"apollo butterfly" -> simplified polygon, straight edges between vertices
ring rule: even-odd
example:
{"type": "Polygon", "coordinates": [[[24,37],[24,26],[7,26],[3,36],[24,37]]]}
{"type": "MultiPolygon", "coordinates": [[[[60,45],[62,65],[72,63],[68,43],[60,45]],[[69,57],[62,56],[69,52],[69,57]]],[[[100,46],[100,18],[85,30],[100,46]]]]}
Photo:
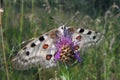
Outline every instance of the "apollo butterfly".
{"type": "Polygon", "coordinates": [[[76,61],[80,62],[81,58],[80,57],[80,52],[79,52],[82,47],[84,47],[94,45],[100,42],[102,38],[102,35],[99,33],[92,30],[80,28],[76,29],[76,28],[69,27],[65,27],[65,25],[63,25],[56,29],[52,30],[47,33],[44,34],[37,38],[36,38],[30,42],[24,47],[19,51],[18,52],[17,54],[11,61],[13,68],[20,70],[26,70],[36,66],[41,65],[42,68],[47,68],[55,66],[57,66],[57,61],[60,61],[62,63],[66,63],[68,64],[72,62],[76,61]]]}

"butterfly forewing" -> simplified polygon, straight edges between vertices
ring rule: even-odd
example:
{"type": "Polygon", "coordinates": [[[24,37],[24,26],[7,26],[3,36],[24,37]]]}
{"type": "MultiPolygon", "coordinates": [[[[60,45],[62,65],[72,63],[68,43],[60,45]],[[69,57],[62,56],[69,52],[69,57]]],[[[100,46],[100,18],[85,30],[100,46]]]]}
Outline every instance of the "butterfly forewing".
{"type": "Polygon", "coordinates": [[[36,66],[40,65],[45,68],[46,66],[46,68],[50,66],[55,66],[54,62],[53,58],[54,60],[53,56],[55,52],[56,49],[55,48],[54,43],[53,45],[54,39],[49,36],[51,35],[43,35],[35,39],[26,45],[25,47],[21,49],[15,57],[15,58],[12,59],[12,64],[15,69],[21,70],[25,70],[30,68],[36,66]],[[49,60],[46,59],[47,56],[51,56],[49,60]]]}
{"type": "Polygon", "coordinates": [[[84,44],[83,47],[89,47],[89,46],[98,44],[102,39],[103,37],[103,35],[98,32],[92,30],[80,28],[78,30],[77,28],[77,33],[81,35],[82,40],[81,40],[83,43],[84,44]]]}

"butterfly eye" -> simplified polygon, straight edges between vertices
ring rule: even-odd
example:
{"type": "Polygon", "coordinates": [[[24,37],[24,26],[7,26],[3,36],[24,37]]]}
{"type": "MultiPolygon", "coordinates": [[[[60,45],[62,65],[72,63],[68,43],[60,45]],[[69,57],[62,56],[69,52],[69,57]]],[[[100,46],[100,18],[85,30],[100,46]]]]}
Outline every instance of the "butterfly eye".
{"type": "Polygon", "coordinates": [[[63,25],[59,28],[63,30],[65,27],[65,25],[63,25]]]}
{"type": "Polygon", "coordinates": [[[80,35],[75,38],[80,41],[82,37],[81,35],[80,35]]]}
{"type": "Polygon", "coordinates": [[[50,60],[52,56],[51,54],[50,54],[46,56],[46,60],[50,60]]]}
{"type": "Polygon", "coordinates": [[[77,45],[73,48],[76,50],[80,49],[79,48],[79,46],[77,45]]]}
{"type": "Polygon", "coordinates": [[[50,46],[48,44],[44,44],[43,47],[43,49],[46,49],[50,46]]]}

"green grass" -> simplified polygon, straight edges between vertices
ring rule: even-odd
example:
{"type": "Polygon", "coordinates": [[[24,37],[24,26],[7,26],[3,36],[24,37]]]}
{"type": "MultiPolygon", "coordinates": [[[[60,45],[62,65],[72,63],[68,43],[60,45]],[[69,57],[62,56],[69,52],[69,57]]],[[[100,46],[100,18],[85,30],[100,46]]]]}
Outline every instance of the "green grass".
{"type": "MultiPolygon", "coordinates": [[[[74,15],[78,12],[77,11],[73,12],[66,12],[61,8],[52,7],[46,2],[48,8],[41,8],[37,5],[34,4],[35,0],[31,0],[31,2],[27,3],[23,0],[23,3],[17,2],[13,2],[7,1],[5,0],[5,9],[2,18],[3,35],[4,39],[4,43],[1,42],[1,35],[0,38],[0,43],[5,45],[5,49],[8,67],[9,75],[9,80],[62,80],[113,80],[120,80],[120,28],[120,11],[118,12],[116,8],[111,5],[112,6],[108,9],[109,10],[103,13],[106,14],[102,16],[98,16],[94,19],[90,18],[93,16],[89,16],[85,17],[86,15],[81,14],[81,12],[78,13],[80,14],[74,15]],[[88,48],[82,51],[80,51],[81,53],[82,62],[81,63],[70,67],[68,68],[64,65],[56,67],[58,68],[53,68],[42,70],[41,71],[40,67],[33,68],[29,70],[23,71],[19,71],[15,70],[11,67],[10,60],[10,55],[13,55],[12,51],[13,47],[15,47],[19,45],[22,41],[25,41],[32,38],[32,37],[36,37],[52,29],[57,28],[57,27],[62,24],[66,24],[72,26],[79,27],[83,27],[95,30],[104,34],[104,38],[102,41],[99,45],[88,48]],[[110,11],[110,13],[107,12],[110,11]]],[[[0,80],[7,80],[6,72],[4,63],[3,58],[3,50],[1,44],[0,46],[0,80]]]]}

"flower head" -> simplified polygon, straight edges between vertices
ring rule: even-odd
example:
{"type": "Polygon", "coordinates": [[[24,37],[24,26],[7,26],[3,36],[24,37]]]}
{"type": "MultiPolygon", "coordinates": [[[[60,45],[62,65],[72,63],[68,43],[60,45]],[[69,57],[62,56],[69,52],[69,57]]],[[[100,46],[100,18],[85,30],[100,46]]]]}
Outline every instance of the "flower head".
{"type": "Polygon", "coordinates": [[[72,37],[71,34],[69,34],[68,30],[65,28],[64,27],[63,34],[64,35],[59,36],[55,44],[55,45],[57,49],[57,51],[55,55],[55,59],[56,61],[59,60],[63,62],[67,62],[72,60],[76,60],[80,61],[79,51],[74,49],[74,48],[77,44],[76,43],[72,41],[72,37]]]}

